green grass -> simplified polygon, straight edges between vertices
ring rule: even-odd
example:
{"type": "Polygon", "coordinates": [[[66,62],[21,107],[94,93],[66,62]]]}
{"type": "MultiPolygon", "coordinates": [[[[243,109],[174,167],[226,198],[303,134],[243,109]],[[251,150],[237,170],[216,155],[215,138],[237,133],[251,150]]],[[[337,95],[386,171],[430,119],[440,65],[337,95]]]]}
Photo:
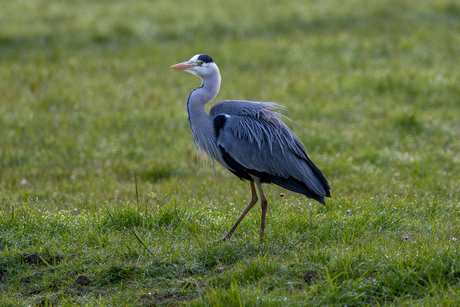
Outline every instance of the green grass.
{"type": "Polygon", "coordinates": [[[0,306],[300,306],[353,305],[456,306],[460,301],[460,174],[460,5],[454,0],[416,1],[197,1],[2,1],[0,22],[0,306]],[[287,107],[294,122],[289,123],[331,183],[333,197],[325,207],[275,186],[265,186],[269,207],[265,244],[258,243],[260,212],[255,206],[238,228],[231,244],[211,244],[225,234],[249,201],[250,188],[221,167],[201,163],[192,140],[185,109],[187,94],[200,83],[197,77],[171,70],[170,66],[203,52],[209,53],[220,67],[224,83],[217,99],[243,99],[279,102],[287,107]]]}

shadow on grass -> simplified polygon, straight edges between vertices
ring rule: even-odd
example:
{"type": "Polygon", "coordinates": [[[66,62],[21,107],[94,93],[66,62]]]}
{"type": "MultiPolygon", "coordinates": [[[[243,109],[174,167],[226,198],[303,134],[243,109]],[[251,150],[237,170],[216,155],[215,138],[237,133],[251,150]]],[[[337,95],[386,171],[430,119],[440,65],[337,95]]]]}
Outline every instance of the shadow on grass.
{"type": "Polygon", "coordinates": [[[164,179],[167,179],[180,175],[177,171],[171,168],[163,167],[156,167],[158,168],[145,169],[141,169],[136,171],[136,176],[143,180],[150,180],[154,182],[164,179]]]}
{"type": "Polygon", "coordinates": [[[126,228],[141,227],[151,230],[162,228],[170,228],[175,229],[179,227],[183,221],[189,218],[189,215],[185,209],[175,205],[175,204],[170,203],[165,206],[155,208],[153,213],[146,214],[139,212],[137,208],[133,206],[126,206],[114,208],[113,210],[108,211],[103,219],[102,219],[100,224],[102,228],[116,229],[121,230],[126,228]]]}
{"type": "Polygon", "coordinates": [[[134,267],[130,267],[115,265],[102,272],[99,277],[95,282],[100,285],[106,285],[117,284],[124,281],[134,279],[142,275],[141,269],[134,267]]]}
{"type": "Polygon", "coordinates": [[[184,175],[178,170],[173,168],[168,165],[161,165],[161,163],[151,162],[151,165],[147,162],[143,162],[142,165],[136,166],[130,165],[126,163],[120,162],[122,163],[114,163],[117,164],[113,166],[113,171],[118,175],[119,179],[132,180],[134,174],[138,180],[145,181],[155,182],[160,181],[164,179],[170,179],[173,177],[184,175]]]}

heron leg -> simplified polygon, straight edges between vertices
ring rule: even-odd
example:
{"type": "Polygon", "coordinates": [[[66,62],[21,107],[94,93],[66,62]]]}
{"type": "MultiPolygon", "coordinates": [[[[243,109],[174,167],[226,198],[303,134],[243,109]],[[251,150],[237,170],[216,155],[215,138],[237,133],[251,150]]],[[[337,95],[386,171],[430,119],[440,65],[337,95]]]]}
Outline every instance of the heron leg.
{"type": "Polygon", "coordinates": [[[251,187],[251,192],[252,194],[251,199],[248,205],[242,213],[238,219],[232,227],[222,239],[217,242],[223,241],[224,242],[231,237],[233,233],[236,229],[245,216],[252,208],[256,203],[258,199],[255,187],[254,182],[250,181],[251,187]]]}
{"type": "Polygon", "coordinates": [[[260,241],[263,242],[265,226],[267,210],[268,210],[268,203],[263,191],[261,183],[259,178],[253,177],[258,189],[261,200],[261,208],[262,212],[261,219],[260,238],[260,241]]]}

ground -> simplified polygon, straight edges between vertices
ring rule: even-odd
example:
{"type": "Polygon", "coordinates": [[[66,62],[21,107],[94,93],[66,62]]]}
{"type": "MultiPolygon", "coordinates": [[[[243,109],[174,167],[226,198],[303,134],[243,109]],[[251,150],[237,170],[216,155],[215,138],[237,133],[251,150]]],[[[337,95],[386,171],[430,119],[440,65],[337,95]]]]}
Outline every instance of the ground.
{"type": "Polygon", "coordinates": [[[312,306],[339,305],[457,306],[459,296],[460,144],[459,97],[460,5],[453,1],[275,1],[53,1],[5,1],[0,12],[0,277],[0,306],[237,306],[312,306]],[[186,97],[201,82],[194,76],[169,69],[171,65],[187,60],[197,53],[209,53],[220,68],[223,88],[215,100],[240,99],[277,102],[287,107],[288,125],[305,144],[310,156],[331,183],[332,197],[325,206],[275,186],[265,186],[269,206],[265,244],[259,243],[260,208],[254,206],[228,244],[212,244],[226,233],[250,199],[250,187],[218,165],[214,166],[196,154],[186,114],[186,97]]]}

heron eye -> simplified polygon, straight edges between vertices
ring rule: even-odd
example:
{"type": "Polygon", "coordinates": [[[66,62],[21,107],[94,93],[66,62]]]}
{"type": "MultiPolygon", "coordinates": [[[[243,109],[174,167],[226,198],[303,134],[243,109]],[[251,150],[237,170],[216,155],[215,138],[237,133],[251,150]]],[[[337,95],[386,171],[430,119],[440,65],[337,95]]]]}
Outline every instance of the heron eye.
{"type": "Polygon", "coordinates": [[[203,61],[199,61],[199,65],[203,65],[204,62],[203,61]]]}

